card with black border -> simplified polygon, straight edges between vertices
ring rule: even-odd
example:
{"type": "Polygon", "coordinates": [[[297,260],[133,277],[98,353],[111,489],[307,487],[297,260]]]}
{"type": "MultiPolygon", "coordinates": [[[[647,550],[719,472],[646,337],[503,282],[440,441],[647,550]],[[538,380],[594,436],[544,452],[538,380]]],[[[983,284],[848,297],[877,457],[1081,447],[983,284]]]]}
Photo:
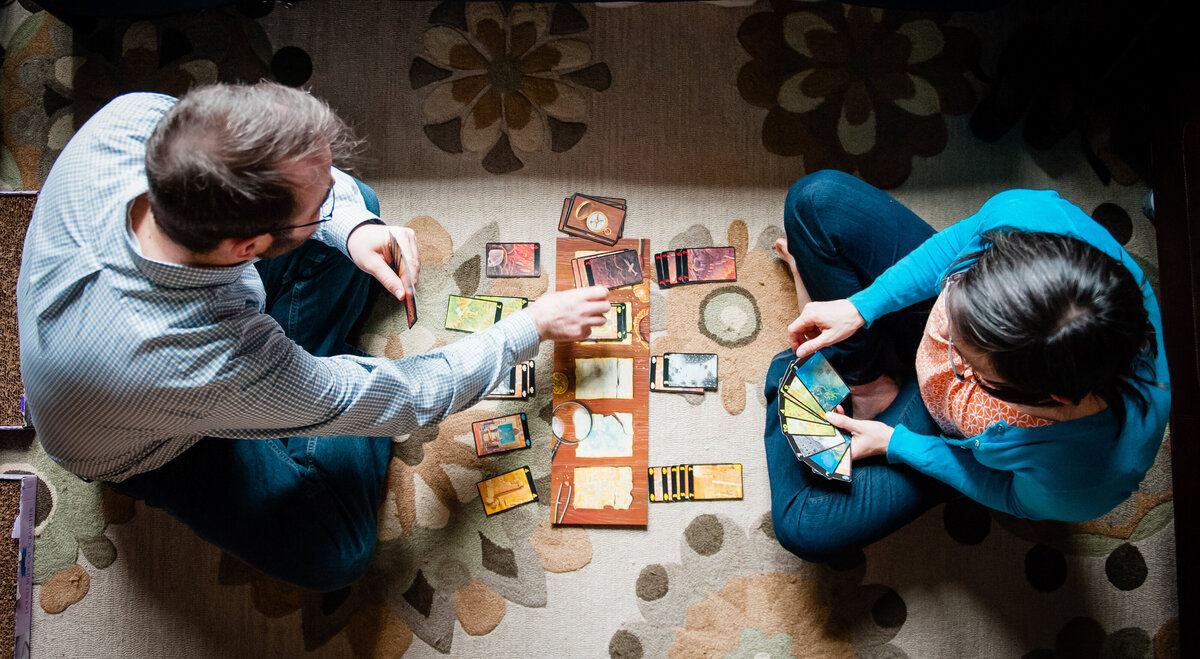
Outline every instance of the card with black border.
{"type": "Polygon", "coordinates": [[[540,243],[486,243],[485,248],[485,276],[498,278],[515,277],[540,277],[541,259],[540,243]]]}
{"type": "Polygon", "coordinates": [[[649,386],[650,390],[656,392],[679,393],[694,393],[703,394],[706,390],[701,387],[668,387],[663,384],[662,379],[663,369],[658,366],[659,356],[651,356],[650,361],[650,367],[649,386]]]}
{"type": "Polygon", "coordinates": [[[488,328],[500,320],[502,312],[502,305],[498,302],[471,297],[455,295],[449,295],[448,300],[445,328],[458,331],[473,332],[488,328]]]}
{"type": "Polygon", "coordinates": [[[526,413],[519,413],[473,422],[472,429],[477,453],[479,457],[530,447],[531,441],[528,429],[526,413]]]}
{"type": "Polygon", "coordinates": [[[588,257],[583,262],[588,286],[601,285],[610,289],[639,284],[645,280],[641,265],[641,259],[637,250],[628,249],[618,251],[612,254],[588,257]]]}
{"type": "Polygon", "coordinates": [[[736,258],[735,247],[707,247],[705,248],[690,248],[682,250],[683,254],[683,266],[682,270],[687,276],[687,283],[717,282],[726,281],[736,281],[736,258]]]}
{"type": "Polygon", "coordinates": [[[524,400],[534,395],[533,386],[533,372],[534,364],[533,359],[516,365],[511,369],[508,377],[483,398],[487,399],[498,400],[519,399],[524,400]]]}
{"type": "Polygon", "coordinates": [[[538,496],[529,466],[524,466],[506,473],[478,482],[477,486],[486,515],[490,516],[537,500],[538,496]]]}
{"type": "Polygon", "coordinates": [[[706,353],[664,353],[661,362],[663,373],[663,385],[670,387],[698,387],[708,390],[716,390],[718,386],[718,358],[716,354],[706,353]]]}

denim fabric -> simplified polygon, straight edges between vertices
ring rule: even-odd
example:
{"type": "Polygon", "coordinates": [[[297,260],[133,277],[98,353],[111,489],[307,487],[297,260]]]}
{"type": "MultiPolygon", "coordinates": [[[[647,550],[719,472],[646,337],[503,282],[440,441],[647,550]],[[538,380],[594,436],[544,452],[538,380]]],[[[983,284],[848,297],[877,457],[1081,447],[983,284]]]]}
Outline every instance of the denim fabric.
{"type": "MultiPolygon", "coordinates": [[[[878,276],[934,234],[932,227],[887,194],[852,176],[839,171],[823,170],[802,178],[790,188],[785,205],[784,225],[789,249],[809,295],[815,301],[845,299],[870,285],[878,276]]],[[[860,329],[855,335],[823,351],[848,384],[868,383],[886,373],[897,379],[911,377],[917,347],[932,304],[927,302],[882,317],[869,328],[860,329]]]]}
{"type": "MultiPolygon", "coordinates": [[[[765,439],[771,495],[773,528],[778,541],[787,549],[805,560],[823,562],[866,546],[886,536],[915,519],[932,507],[957,495],[952,488],[905,465],[888,464],[882,455],[853,463],[852,483],[831,481],[814,473],[796,458],[782,432],[778,416],[778,385],[794,355],[789,349],[775,356],[768,371],[765,392],[767,403],[765,439]]],[[[914,379],[902,387],[895,401],[877,420],[893,426],[900,423],[918,433],[937,434],[937,426],[926,410],[914,379]]]]}
{"type": "MultiPolygon", "coordinates": [[[[767,415],[765,437],[775,535],[784,547],[806,560],[825,561],[873,543],[955,495],[954,489],[909,467],[887,463],[883,455],[853,463],[852,483],[833,482],[817,475],[797,459],[782,432],[778,416],[777,386],[794,354],[787,349],[774,357],[766,378],[767,415]]],[[[844,299],[869,285],[875,278],[935,233],[924,221],[883,192],[841,171],[821,171],[802,178],[789,190],[784,214],[789,250],[813,301],[844,299]]],[[[937,435],[940,431],[923,404],[912,369],[930,305],[923,303],[880,318],[872,327],[859,330],[854,336],[822,351],[849,384],[868,383],[886,372],[902,385],[899,396],[876,420],[892,425],[901,424],[917,433],[937,435]]]]}
{"type": "MultiPolygon", "coordinates": [[[[392,444],[389,437],[291,437],[273,440],[204,439],[163,466],[113,485],[117,490],[167,511],[205,539],[271,576],[317,591],[332,591],[352,583],[366,570],[376,543],[377,515],[392,444]]],[[[280,257],[257,263],[267,294],[267,310],[282,326],[287,336],[316,356],[352,353],[375,281],[335,249],[311,239],[301,247],[280,257]]],[[[379,214],[377,196],[365,184],[358,182],[371,212],[379,214]]]]}

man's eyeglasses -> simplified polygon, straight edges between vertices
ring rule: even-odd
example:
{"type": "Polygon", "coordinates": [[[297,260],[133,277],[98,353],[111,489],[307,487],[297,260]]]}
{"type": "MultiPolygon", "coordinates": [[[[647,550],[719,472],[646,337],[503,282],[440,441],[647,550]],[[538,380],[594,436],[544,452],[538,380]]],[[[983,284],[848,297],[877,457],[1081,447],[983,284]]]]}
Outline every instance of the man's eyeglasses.
{"type": "Polygon", "coordinates": [[[333,213],[335,202],[335,197],[333,188],[331,188],[325,201],[323,202],[319,212],[320,219],[316,221],[287,227],[270,232],[271,233],[282,233],[296,229],[317,225],[327,222],[333,219],[333,213]]]}

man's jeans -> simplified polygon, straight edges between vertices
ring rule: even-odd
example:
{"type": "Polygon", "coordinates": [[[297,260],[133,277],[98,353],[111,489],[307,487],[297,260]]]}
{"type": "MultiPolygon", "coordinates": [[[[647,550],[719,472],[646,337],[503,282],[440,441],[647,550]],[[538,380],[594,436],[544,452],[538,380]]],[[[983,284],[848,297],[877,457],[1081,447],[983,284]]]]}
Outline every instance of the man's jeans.
{"type": "MultiPolygon", "coordinates": [[[[888,464],[883,455],[853,463],[852,484],[831,481],[817,475],[796,458],[782,432],[778,416],[778,384],[794,354],[787,349],[774,357],[766,377],[767,414],[765,440],[771,492],[774,533],[784,547],[806,560],[825,561],[877,541],[955,494],[947,485],[905,466],[888,464]]],[[[887,194],[845,173],[823,170],[800,179],[789,191],[784,211],[788,247],[813,301],[844,299],[870,285],[876,277],[935,233],[931,227],[887,194]]],[[[913,376],[915,357],[931,305],[926,302],[885,316],[848,339],[821,351],[849,384],[865,384],[887,373],[902,385],[897,399],[876,419],[892,426],[900,424],[917,433],[937,436],[941,432],[926,410],[913,376]]]]}
{"type": "MultiPolygon", "coordinates": [[[[206,438],[160,468],[114,484],[116,490],[163,509],[193,529],[201,537],[269,575],[317,591],[333,591],[354,582],[368,567],[376,542],[378,514],[391,447],[390,437],[292,437],[269,440],[241,440],[206,438]]],[[[316,356],[357,353],[355,345],[376,284],[339,251],[312,239],[290,253],[256,264],[267,291],[267,311],[279,322],[287,336],[316,356]]],[[[370,210],[379,214],[378,198],[368,186],[358,182],[370,210]]]]}

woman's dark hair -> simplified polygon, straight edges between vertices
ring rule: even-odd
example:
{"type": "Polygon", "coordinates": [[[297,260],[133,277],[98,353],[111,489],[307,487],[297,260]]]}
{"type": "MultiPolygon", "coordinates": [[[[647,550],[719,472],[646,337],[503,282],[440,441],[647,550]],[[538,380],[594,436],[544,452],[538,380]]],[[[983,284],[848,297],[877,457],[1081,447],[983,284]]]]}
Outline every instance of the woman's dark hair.
{"type": "Polygon", "coordinates": [[[149,199],[156,223],[171,240],[199,254],[213,250],[223,239],[251,237],[285,228],[296,210],[296,183],[288,178],[286,168],[288,164],[316,157],[328,146],[335,163],[344,163],[362,144],[326,103],[303,91],[267,81],[252,85],[217,84],[194,89],[181,98],[158,123],[148,141],[145,165],[149,186],[149,199]]]}
{"type": "Polygon", "coordinates": [[[1112,409],[1121,428],[1127,416],[1123,396],[1129,396],[1143,413],[1148,403],[1133,383],[1147,381],[1135,373],[1138,360],[1151,360],[1156,353],[1154,330],[1144,305],[1143,292],[1131,272],[1118,261],[1082,240],[1058,234],[1023,231],[1006,227],[985,232],[981,250],[958,259],[948,274],[947,306],[952,309],[953,337],[987,354],[995,373],[1014,389],[1044,400],[1055,394],[1077,403],[1094,392],[1112,409]]]}

